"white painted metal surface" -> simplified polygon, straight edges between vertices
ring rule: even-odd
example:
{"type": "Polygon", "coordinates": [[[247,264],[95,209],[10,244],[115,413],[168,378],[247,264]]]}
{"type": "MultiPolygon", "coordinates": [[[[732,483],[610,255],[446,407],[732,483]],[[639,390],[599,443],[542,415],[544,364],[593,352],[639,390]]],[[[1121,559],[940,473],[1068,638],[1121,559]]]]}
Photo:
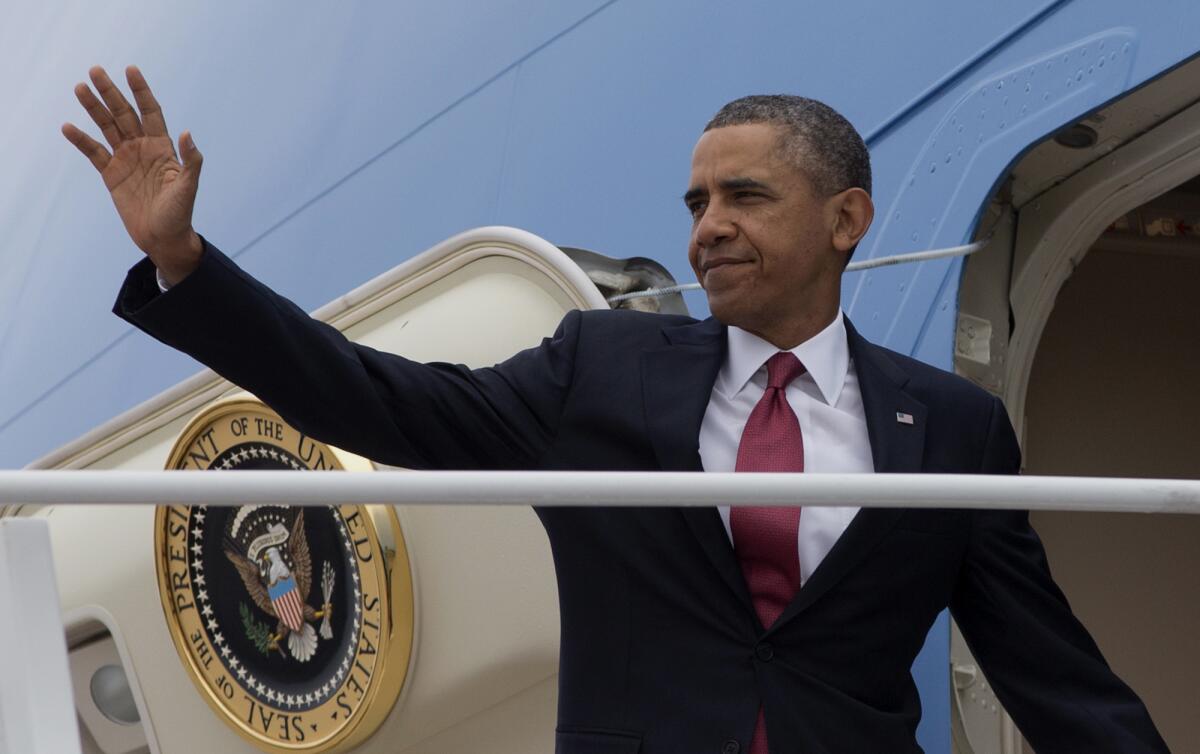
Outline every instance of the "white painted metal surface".
{"type": "Polygon", "coordinates": [[[80,754],[80,746],[51,548],[47,523],[40,520],[9,519],[0,521],[0,754],[80,754]]]}
{"type": "MultiPolygon", "coordinates": [[[[362,754],[528,754],[554,751],[559,626],[556,583],[545,533],[529,507],[412,507],[398,508],[414,574],[417,603],[413,668],[405,691],[376,735],[360,747],[362,754]]],[[[318,309],[313,315],[342,330],[357,343],[424,361],[448,361],[482,368],[540,342],[570,309],[608,308],[596,287],[562,251],[542,239],[512,228],[479,228],[453,237],[318,309]]],[[[69,619],[94,608],[105,612],[104,627],[129,653],[123,657],[153,752],[251,754],[259,750],[232,732],[195,692],[170,640],[155,580],[152,507],[146,505],[0,506],[0,516],[33,517],[47,520],[56,560],[61,608],[69,619]]],[[[207,370],[34,463],[42,468],[161,470],[184,424],[214,400],[239,391],[207,370]]],[[[68,639],[77,627],[67,620],[68,639]]]]}
{"type": "Polygon", "coordinates": [[[721,504],[768,506],[790,505],[931,508],[979,508],[1200,514],[1200,481],[1183,480],[971,475],[893,474],[761,474],[652,472],[395,472],[371,474],[298,474],[288,471],[249,471],[227,473],[110,471],[0,471],[0,504],[178,504],[233,505],[277,503],[296,505],[362,504],[427,505],[502,505],[711,506],[721,504]]]}

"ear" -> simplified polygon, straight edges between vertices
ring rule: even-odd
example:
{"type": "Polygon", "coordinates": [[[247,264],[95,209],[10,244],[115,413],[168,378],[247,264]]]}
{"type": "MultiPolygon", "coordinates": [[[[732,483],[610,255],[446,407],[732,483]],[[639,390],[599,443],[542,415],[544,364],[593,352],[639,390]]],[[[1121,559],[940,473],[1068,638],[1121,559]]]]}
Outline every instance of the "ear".
{"type": "Polygon", "coordinates": [[[874,216],[874,207],[870,195],[861,188],[851,188],[832,196],[830,206],[834,213],[832,232],[832,242],[835,249],[844,253],[852,251],[869,228],[874,216]]]}

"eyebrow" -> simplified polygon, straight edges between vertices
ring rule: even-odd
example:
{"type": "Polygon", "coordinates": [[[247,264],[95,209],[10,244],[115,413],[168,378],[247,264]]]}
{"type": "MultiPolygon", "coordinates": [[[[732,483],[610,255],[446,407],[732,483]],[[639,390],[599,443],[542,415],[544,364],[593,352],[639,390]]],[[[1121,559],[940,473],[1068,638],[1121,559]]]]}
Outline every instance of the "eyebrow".
{"type": "MultiPolygon", "coordinates": [[[[771,192],[770,187],[760,181],[747,177],[734,177],[720,180],[718,186],[725,191],[733,191],[753,189],[771,192]]],[[[689,189],[683,197],[684,204],[690,204],[695,200],[707,195],[707,190],[697,187],[689,189]]]]}

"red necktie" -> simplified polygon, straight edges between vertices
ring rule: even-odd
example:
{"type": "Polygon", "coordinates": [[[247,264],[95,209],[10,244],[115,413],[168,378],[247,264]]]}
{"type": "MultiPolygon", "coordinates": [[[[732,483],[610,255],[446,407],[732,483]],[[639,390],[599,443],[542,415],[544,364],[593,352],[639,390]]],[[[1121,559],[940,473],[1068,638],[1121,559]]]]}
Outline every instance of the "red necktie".
{"type": "MultiPolygon", "coordinates": [[[[797,539],[800,507],[732,507],[730,514],[730,523],[735,550],[757,614],[764,628],[770,628],[800,588],[800,574],[797,539]]],[[[787,401],[785,392],[788,384],[807,370],[791,352],[779,352],[767,361],[768,385],[745,425],[738,450],[735,471],[774,472],[802,472],[804,468],[803,440],[798,420],[787,401]]],[[[763,711],[761,706],[748,754],[768,754],[768,750],[763,711]]]]}

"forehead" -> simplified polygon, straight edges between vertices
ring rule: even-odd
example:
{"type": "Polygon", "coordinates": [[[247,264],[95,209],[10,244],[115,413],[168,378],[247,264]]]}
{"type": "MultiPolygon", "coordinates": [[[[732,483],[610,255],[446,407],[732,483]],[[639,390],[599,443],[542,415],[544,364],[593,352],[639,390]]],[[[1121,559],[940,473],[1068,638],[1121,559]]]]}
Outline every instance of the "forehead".
{"type": "Polygon", "coordinates": [[[774,176],[778,177],[799,172],[786,161],[781,151],[781,132],[777,126],[763,123],[755,123],[721,127],[713,129],[702,134],[693,151],[691,169],[691,180],[693,184],[729,177],[733,175],[763,179],[774,176]]]}

